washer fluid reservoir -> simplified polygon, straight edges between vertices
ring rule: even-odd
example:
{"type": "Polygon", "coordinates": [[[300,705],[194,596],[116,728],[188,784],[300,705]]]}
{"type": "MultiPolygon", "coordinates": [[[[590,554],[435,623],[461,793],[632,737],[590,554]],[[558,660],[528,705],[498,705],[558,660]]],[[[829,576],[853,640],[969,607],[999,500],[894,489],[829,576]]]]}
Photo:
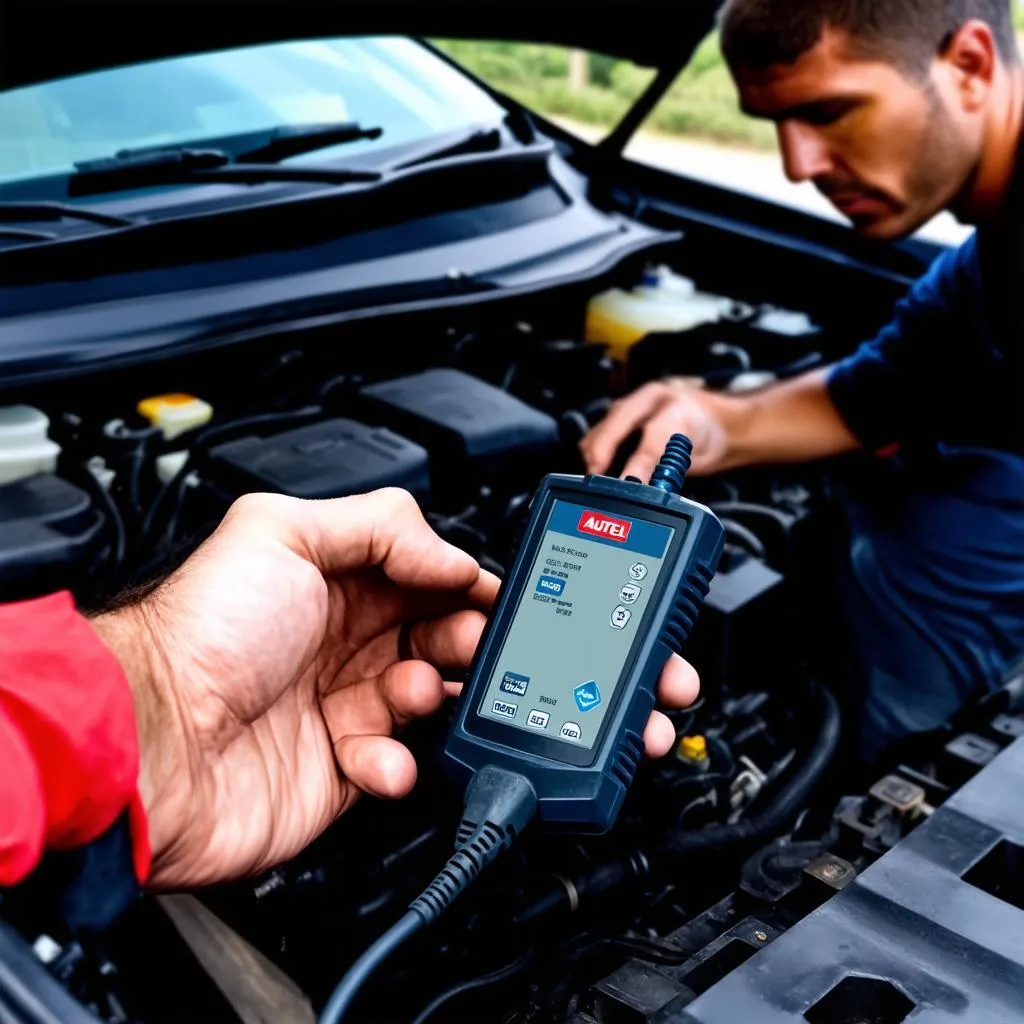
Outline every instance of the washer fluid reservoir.
{"type": "Polygon", "coordinates": [[[676,274],[668,267],[661,266],[645,271],[641,284],[630,291],[613,289],[595,296],[588,305],[585,333],[587,342],[606,346],[611,357],[623,363],[627,361],[632,347],[649,334],[686,331],[707,323],[716,322],[731,312],[735,305],[731,299],[699,292],[691,279],[676,274]]]}

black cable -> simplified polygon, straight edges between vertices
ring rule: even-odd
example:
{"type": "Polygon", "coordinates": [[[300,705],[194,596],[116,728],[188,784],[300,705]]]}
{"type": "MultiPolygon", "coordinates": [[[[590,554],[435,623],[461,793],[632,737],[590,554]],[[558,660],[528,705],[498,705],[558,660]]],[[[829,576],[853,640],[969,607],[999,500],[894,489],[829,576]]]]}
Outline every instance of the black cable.
{"type": "Polygon", "coordinates": [[[424,1024],[448,1003],[465,994],[510,980],[527,968],[534,961],[534,953],[529,953],[516,961],[500,969],[485,975],[459,983],[441,993],[433,1000],[417,1015],[411,1024],[424,1024]]]}
{"type": "Polygon", "coordinates": [[[754,532],[742,524],[734,520],[722,519],[722,524],[728,534],[739,540],[750,552],[753,556],[763,561],[767,561],[767,553],[764,544],[754,532]]]}
{"type": "MultiPolygon", "coordinates": [[[[173,494],[177,506],[183,499],[188,478],[200,462],[207,449],[215,442],[229,440],[240,432],[264,426],[300,425],[321,418],[323,411],[321,406],[311,406],[285,413],[270,413],[256,415],[210,427],[198,434],[192,443],[189,457],[179,471],[156,496],[145,517],[142,527],[142,537],[150,543],[157,541],[154,535],[158,523],[165,518],[165,507],[173,494]]],[[[173,522],[174,512],[173,506],[169,517],[173,522]]]]}
{"type": "Polygon", "coordinates": [[[760,841],[780,831],[797,812],[826,770],[838,747],[841,731],[841,721],[837,701],[826,688],[819,686],[817,691],[822,717],[818,733],[805,761],[768,807],[758,815],[731,824],[714,826],[700,830],[672,834],[655,856],[672,860],[691,855],[719,851],[745,843],[760,841]]]}
{"type": "Polygon", "coordinates": [[[525,777],[488,765],[476,773],[467,790],[465,809],[456,837],[456,851],[431,884],[411,905],[408,912],[358,959],[335,989],[318,1019],[318,1024],[339,1024],[365,982],[388,957],[411,936],[434,920],[506,849],[532,818],[536,810],[537,798],[532,786],[525,777]]]}
{"type": "Polygon", "coordinates": [[[127,532],[123,517],[112,497],[90,469],[87,464],[75,463],[69,475],[71,482],[80,484],[89,494],[95,504],[99,505],[108,519],[112,553],[111,575],[116,575],[124,565],[127,543],[127,532]]]}
{"type": "Polygon", "coordinates": [[[349,970],[342,981],[334,990],[319,1019],[322,1024],[335,1024],[340,1021],[364,984],[379,966],[403,943],[426,924],[425,920],[415,911],[409,910],[399,921],[364,952],[349,970]]]}

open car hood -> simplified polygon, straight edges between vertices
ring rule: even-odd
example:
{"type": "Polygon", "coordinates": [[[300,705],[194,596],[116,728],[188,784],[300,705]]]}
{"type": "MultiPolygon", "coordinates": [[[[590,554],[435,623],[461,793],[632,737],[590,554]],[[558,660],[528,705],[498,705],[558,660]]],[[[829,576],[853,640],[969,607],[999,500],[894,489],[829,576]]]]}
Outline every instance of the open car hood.
{"type": "Polygon", "coordinates": [[[721,0],[681,0],[669,5],[647,2],[592,4],[583,9],[574,4],[520,5],[513,19],[505,6],[487,2],[457,4],[368,2],[282,3],[251,4],[219,2],[202,4],[158,2],[114,3],[60,3],[43,0],[25,0],[0,6],[0,90],[126,64],[270,42],[350,35],[395,34],[444,38],[497,39],[566,45],[627,59],[644,66],[663,68],[681,65],[712,26],[721,0]]]}

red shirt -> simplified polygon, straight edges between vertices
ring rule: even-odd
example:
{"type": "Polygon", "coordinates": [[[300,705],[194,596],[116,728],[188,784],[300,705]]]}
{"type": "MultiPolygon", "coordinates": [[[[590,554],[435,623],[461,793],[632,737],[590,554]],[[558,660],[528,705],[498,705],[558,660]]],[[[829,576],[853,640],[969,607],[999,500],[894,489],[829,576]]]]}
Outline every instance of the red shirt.
{"type": "Polygon", "coordinates": [[[0,607],[0,887],[14,885],[30,874],[46,850],[70,849],[87,843],[105,833],[127,809],[130,815],[135,871],[141,883],[148,877],[150,862],[146,818],[138,793],[139,751],[131,689],[121,667],[84,617],[78,613],[68,592],[0,607]]]}

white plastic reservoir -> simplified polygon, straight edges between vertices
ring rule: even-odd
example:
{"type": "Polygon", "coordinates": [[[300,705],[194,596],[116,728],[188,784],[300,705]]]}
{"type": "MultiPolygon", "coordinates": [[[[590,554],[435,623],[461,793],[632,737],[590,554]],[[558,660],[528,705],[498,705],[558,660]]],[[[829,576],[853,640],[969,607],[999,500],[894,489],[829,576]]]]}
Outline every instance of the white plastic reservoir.
{"type": "Polygon", "coordinates": [[[27,405],[0,406],[0,484],[12,482],[39,474],[55,472],[61,448],[48,437],[50,423],[48,418],[42,411],[27,405]]]}

